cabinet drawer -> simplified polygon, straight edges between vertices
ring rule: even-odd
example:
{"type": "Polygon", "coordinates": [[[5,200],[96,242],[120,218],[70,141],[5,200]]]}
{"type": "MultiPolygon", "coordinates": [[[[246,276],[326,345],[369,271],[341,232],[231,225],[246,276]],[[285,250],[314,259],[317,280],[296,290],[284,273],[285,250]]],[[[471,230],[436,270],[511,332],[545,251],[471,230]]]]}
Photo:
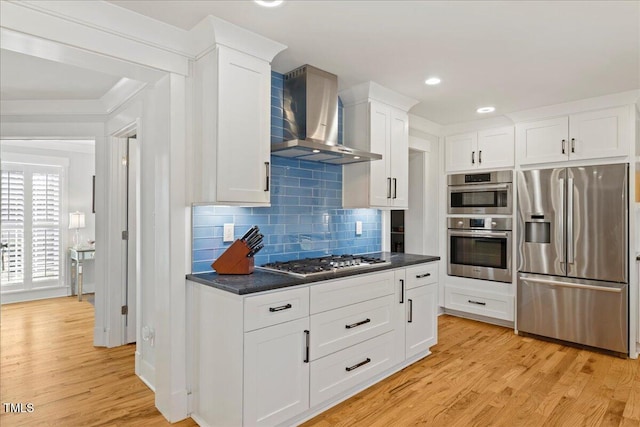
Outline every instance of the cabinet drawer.
{"type": "Polygon", "coordinates": [[[324,283],[311,286],[310,290],[311,302],[310,308],[312,314],[321,312],[393,294],[394,292],[394,275],[393,271],[385,271],[385,272],[361,275],[335,280],[328,283],[324,283]]]}
{"type": "Polygon", "coordinates": [[[514,298],[513,296],[452,287],[447,286],[445,290],[445,307],[449,309],[501,319],[510,321],[514,321],[514,298]]]}
{"type": "Polygon", "coordinates": [[[390,368],[395,364],[394,349],[394,338],[393,333],[389,332],[315,361],[311,361],[310,372],[310,406],[312,407],[325,401],[361,383],[390,368]]]}
{"type": "Polygon", "coordinates": [[[383,297],[325,312],[311,315],[311,342],[310,349],[311,361],[322,357],[381,334],[391,331],[393,327],[393,311],[395,307],[395,299],[393,295],[383,297]]]}
{"type": "Polygon", "coordinates": [[[414,288],[438,282],[438,262],[432,262],[434,263],[425,264],[406,268],[406,273],[407,289],[414,288]]]}
{"type": "Polygon", "coordinates": [[[244,307],[244,330],[249,331],[273,325],[308,316],[309,312],[309,288],[299,288],[301,289],[290,290],[245,298],[244,307]]]}

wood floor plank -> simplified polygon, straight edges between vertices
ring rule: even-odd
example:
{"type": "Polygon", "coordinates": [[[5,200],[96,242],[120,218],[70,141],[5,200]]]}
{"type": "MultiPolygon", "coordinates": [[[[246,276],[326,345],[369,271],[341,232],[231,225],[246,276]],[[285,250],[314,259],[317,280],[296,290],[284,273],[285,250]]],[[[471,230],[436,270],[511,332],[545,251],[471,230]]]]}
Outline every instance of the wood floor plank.
{"type": "Polygon", "coordinates": [[[335,425],[364,426],[395,426],[416,425],[439,426],[581,426],[585,425],[616,426],[640,426],[640,374],[637,360],[625,359],[514,334],[511,329],[444,315],[439,317],[439,344],[432,348],[432,355],[384,381],[385,385],[368,389],[303,424],[304,427],[335,425]]]}
{"type": "MultiPolygon", "coordinates": [[[[134,373],[134,344],[110,349],[93,347],[93,325],[94,309],[87,301],[79,302],[74,296],[15,304],[3,305],[0,312],[0,402],[33,403],[34,413],[8,413],[0,406],[0,423],[3,427],[18,426],[171,426],[155,407],[154,394],[134,373]]],[[[196,426],[195,421],[188,419],[175,426],[196,426]]]]}

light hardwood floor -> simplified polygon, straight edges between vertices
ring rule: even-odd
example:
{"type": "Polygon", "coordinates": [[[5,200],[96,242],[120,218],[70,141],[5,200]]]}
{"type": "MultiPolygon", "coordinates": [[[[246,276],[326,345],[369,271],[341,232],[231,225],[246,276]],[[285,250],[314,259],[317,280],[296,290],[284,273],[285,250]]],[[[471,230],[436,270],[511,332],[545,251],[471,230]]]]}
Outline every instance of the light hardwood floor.
{"type": "MultiPolygon", "coordinates": [[[[580,426],[640,426],[640,373],[637,360],[625,360],[606,355],[517,336],[509,329],[444,315],[439,318],[439,344],[432,348],[433,354],[304,424],[306,426],[402,426],[411,425],[446,426],[580,426]]],[[[70,297],[2,306],[0,327],[0,402],[33,402],[36,411],[29,414],[7,414],[0,405],[0,426],[155,426],[170,425],[155,408],[153,394],[134,374],[134,346],[106,349],[92,347],[93,307],[70,297]]],[[[189,426],[196,424],[190,419],[174,425],[189,426]]]]}
{"type": "MultiPolygon", "coordinates": [[[[67,297],[24,303],[3,305],[0,314],[0,403],[32,403],[35,410],[31,413],[6,413],[4,406],[0,406],[0,423],[1,427],[18,426],[171,426],[154,406],[154,394],[134,373],[134,360],[135,344],[111,349],[93,347],[93,307],[86,301],[78,302],[76,297],[67,297]]],[[[190,426],[197,425],[189,418],[175,426],[190,426]]]]}
{"type": "Polygon", "coordinates": [[[439,318],[439,344],[432,348],[433,354],[322,414],[304,424],[305,427],[414,425],[443,426],[638,426],[640,422],[640,373],[637,360],[625,359],[519,336],[509,329],[444,315],[439,318]]]}

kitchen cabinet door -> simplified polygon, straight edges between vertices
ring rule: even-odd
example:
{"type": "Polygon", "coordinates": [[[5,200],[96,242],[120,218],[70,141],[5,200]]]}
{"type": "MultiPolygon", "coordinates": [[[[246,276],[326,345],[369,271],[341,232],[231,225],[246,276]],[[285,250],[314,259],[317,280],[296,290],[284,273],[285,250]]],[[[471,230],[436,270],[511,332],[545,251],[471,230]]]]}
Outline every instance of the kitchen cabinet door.
{"type": "Polygon", "coordinates": [[[449,136],[446,137],[445,151],[446,159],[446,168],[447,172],[465,171],[477,168],[477,146],[478,136],[476,132],[462,134],[449,136]]]}
{"type": "Polygon", "coordinates": [[[226,49],[219,52],[219,86],[218,91],[219,101],[217,183],[218,200],[222,202],[237,202],[270,203],[268,180],[270,161],[270,123],[271,71],[268,63],[230,49],[226,49]]]}
{"type": "Polygon", "coordinates": [[[620,107],[572,115],[569,117],[570,159],[587,159],[623,156],[628,155],[629,139],[629,107],[620,107]]]}
{"type": "Polygon", "coordinates": [[[244,425],[257,426],[272,426],[283,422],[309,409],[309,367],[306,343],[307,334],[304,332],[309,330],[309,317],[245,333],[244,342],[244,425]]]}
{"type": "Polygon", "coordinates": [[[408,141],[408,114],[399,110],[391,109],[390,122],[390,137],[389,154],[390,170],[389,175],[392,181],[391,206],[397,209],[408,209],[408,181],[409,177],[408,168],[409,154],[408,141]]]}
{"type": "Polygon", "coordinates": [[[193,157],[194,190],[193,202],[200,203],[253,206],[269,206],[270,141],[271,69],[269,63],[235,50],[220,46],[214,51],[210,52],[196,61],[195,68],[196,127],[193,157]]]}
{"type": "Polygon", "coordinates": [[[431,346],[437,344],[437,312],[438,290],[437,283],[406,290],[406,310],[407,315],[406,320],[406,345],[405,350],[406,358],[428,351],[431,346]]]}
{"type": "Polygon", "coordinates": [[[520,164],[550,163],[554,162],[565,161],[569,159],[568,122],[568,116],[545,120],[523,123],[516,125],[516,144],[518,148],[520,164]]]}
{"type": "Polygon", "coordinates": [[[389,149],[390,139],[391,111],[389,107],[384,104],[377,102],[370,102],[370,151],[375,153],[382,154],[383,159],[370,162],[370,184],[369,188],[370,194],[370,207],[387,207],[391,196],[392,186],[389,157],[390,153],[389,149]]]}
{"type": "Polygon", "coordinates": [[[493,169],[505,167],[514,167],[514,127],[504,127],[501,128],[478,131],[477,148],[477,165],[478,169],[493,169]]]}

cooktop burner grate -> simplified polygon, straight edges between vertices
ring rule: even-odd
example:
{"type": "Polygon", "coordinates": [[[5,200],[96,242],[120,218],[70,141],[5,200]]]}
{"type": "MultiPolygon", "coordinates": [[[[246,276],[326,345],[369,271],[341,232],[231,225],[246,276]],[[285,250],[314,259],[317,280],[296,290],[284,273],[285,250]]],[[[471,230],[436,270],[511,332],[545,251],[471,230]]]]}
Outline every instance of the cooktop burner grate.
{"type": "Polygon", "coordinates": [[[363,255],[330,255],[325,257],[309,258],[280,262],[269,263],[259,267],[266,270],[274,271],[288,274],[300,277],[307,277],[311,275],[331,272],[339,270],[369,267],[375,265],[382,265],[389,264],[390,262],[380,258],[363,255]]]}

